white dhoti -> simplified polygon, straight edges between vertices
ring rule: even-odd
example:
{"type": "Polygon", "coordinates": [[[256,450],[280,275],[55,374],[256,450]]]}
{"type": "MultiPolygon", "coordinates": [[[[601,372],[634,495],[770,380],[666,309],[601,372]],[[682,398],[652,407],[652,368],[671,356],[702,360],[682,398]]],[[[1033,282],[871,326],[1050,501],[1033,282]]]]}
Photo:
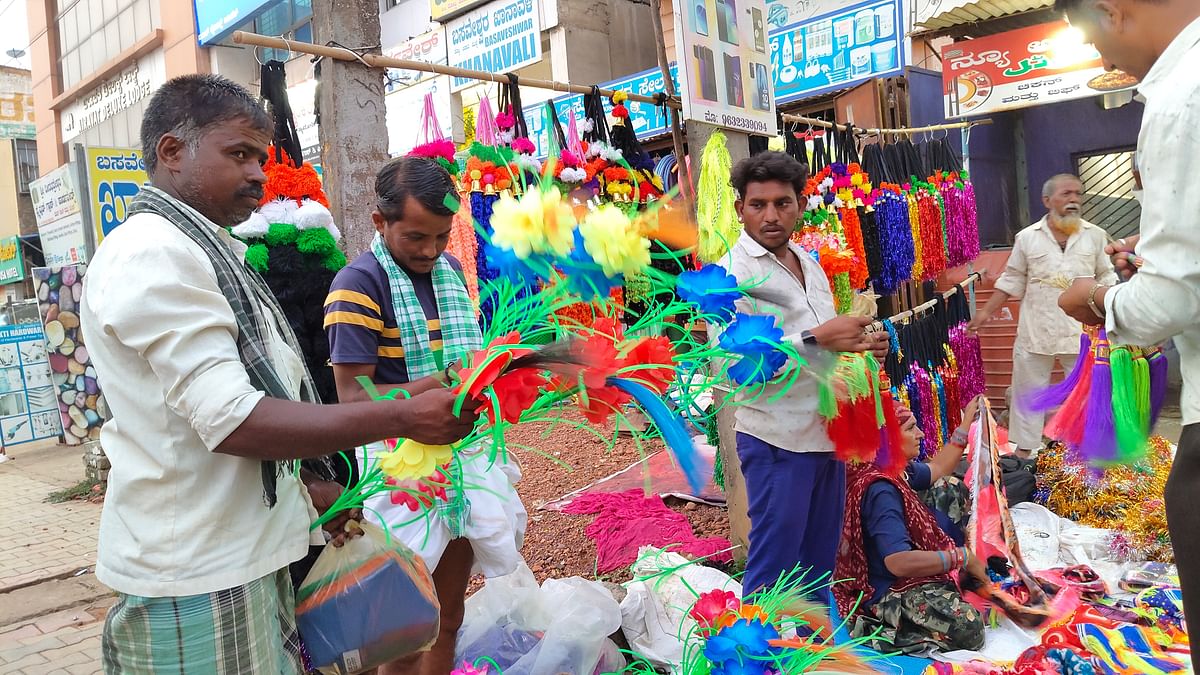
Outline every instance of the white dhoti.
{"type": "Polygon", "coordinates": [[[1031,412],[1024,405],[1025,400],[1031,395],[1048,386],[1056,363],[1067,373],[1071,372],[1079,355],[1075,353],[1066,353],[1051,355],[1032,353],[1020,346],[1014,346],[1013,358],[1012,391],[1009,419],[1009,439],[1018,449],[1029,450],[1041,448],[1046,414],[1031,412]]]}
{"type": "MultiPolygon", "coordinates": [[[[521,478],[519,466],[511,458],[507,461],[498,455],[493,464],[485,450],[477,447],[460,453],[463,476],[464,496],[469,504],[461,536],[470,541],[474,555],[473,574],[478,573],[490,578],[508,575],[514,572],[523,559],[520,553],[529,517],[513,485],[521,478]]],[[[424,513],[416,512],[395,497],[399,494],[387,490],[371,497],[363,504],[366,517],[388,528],[392,535],[422,557],[430,571],[435,570],[453,536],[451,526],[445,514],[438,508],[445,505],[440,499],[424,513]]],[[[371,459],[391,450],[381,443],[365,446],[371,459]]],[[[453,489],[447,488],[447,498],[454,498],[453,489]]],[[[363,461],[358,457],[361,471],[363,461]]]]}

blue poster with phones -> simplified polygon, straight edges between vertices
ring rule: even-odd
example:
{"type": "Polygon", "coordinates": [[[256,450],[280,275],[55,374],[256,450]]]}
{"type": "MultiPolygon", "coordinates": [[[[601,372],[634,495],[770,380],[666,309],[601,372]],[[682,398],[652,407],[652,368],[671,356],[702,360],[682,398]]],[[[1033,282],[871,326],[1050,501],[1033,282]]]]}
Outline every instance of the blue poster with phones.
{"type": "Polygon", "coordinates": [[[854,85],[866,80],[900,73],[904,65],[904,24],[896,0],[876,0],[859,4],[774,31],[769,37],[776,101],[783,103],[854,85]]]}

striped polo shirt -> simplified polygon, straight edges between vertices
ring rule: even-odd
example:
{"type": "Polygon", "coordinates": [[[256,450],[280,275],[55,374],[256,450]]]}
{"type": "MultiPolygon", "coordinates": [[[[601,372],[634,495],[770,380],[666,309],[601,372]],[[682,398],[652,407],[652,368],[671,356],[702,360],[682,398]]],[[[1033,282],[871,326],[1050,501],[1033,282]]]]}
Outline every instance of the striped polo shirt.
{"type": "MultiPolygon", "coordinates": [[[[374,381],[379,385],[408,383],[403,347],[389,283],[385,271],[371,252],[367,250],[336,274],[324,306],[324,323],[329,343],[332,364],[376,364],[374,381]]],[[[441,352],[442,340],[436,299],[431,274],[408,273],[427,321],[431,348],[436,352],[441,352]]],[[[443,254],[452,267],[461,275],[462,269],[458,260],[448,254],[443,254]]]]}

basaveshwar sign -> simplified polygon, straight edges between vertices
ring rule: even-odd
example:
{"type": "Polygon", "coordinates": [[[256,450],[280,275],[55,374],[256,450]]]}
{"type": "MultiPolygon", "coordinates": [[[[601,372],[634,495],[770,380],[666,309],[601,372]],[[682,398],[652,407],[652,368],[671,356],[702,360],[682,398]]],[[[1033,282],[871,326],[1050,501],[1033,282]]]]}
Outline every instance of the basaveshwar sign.
{"type": "Polygon", "coordinates": [[[971,40],[956,42],[942,48],[943,90],[946,117],[966,117],[1099,95],[1129,88],[1136,82],[1122,73],[1106,73],[1098,53],[1092,45],[1084,43],[1078,30],[1061,21],[1048,23],[971,40]]]}

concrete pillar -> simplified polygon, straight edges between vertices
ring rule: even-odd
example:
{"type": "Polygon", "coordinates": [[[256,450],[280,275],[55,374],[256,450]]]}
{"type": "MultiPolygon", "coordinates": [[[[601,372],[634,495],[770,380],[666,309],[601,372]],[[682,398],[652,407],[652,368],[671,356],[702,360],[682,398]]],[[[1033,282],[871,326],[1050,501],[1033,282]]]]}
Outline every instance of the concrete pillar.
{"type": "MultiPolygon", "coordinates": [[[[353,61],[323,59],[320,64],[319,125],[324,186],[331,203],[333,216],[344,236],[346,253],[352,257],[368,249],[375,232],[370,217],[375,205],[374,180],[377,172],[387,160],[388,137],[383,84],[384,72],[353,61]]],[[[351,47],[380,44],[379,6],[377,0],[313,0],[314,43],[321,44],[332,41],[351,47]]]]}

